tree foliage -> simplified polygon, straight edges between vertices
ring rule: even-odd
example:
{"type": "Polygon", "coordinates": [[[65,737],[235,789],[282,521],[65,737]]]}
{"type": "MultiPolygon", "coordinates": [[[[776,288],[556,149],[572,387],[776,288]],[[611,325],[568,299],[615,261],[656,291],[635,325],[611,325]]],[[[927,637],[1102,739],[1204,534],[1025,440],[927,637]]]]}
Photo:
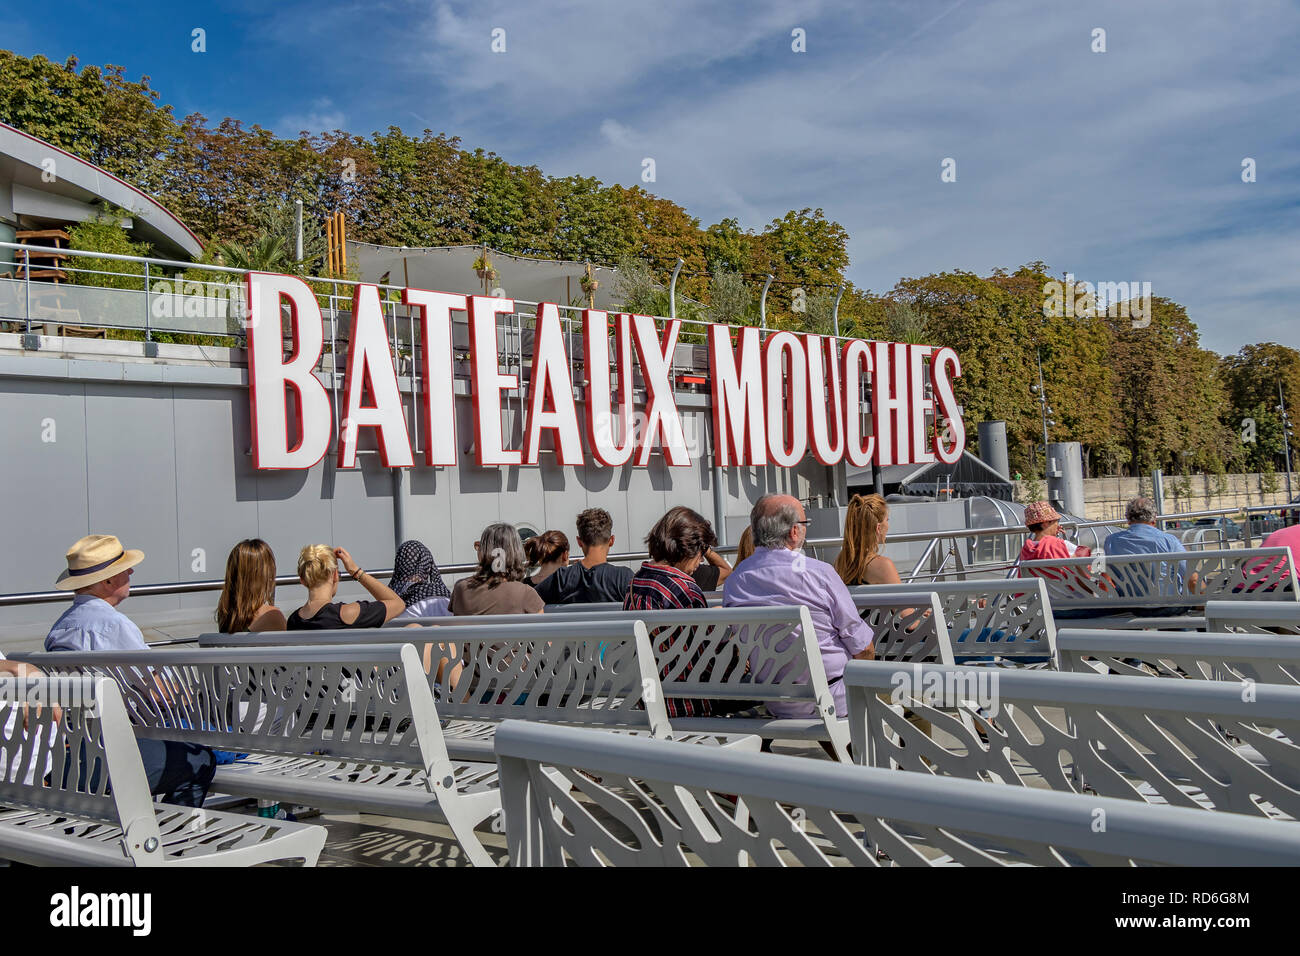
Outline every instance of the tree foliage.
{"type": "MultiPolygon", "coordinates": [[[[1283,467],[1277,387],[1281,381],[1293,419],[1300,399],[1300,352],[1271,343],[1251,345],[1224,359],[1199,347],[1196,327],[1180,304],[1155,298],[1149,326],[1102,316],[1045,315],[1045,286],[1054,279],[1041,261],[983,276],[959,270],[903,279],[883,295],[846,282],[848,232],[819,208],[792,209],[756,231],[731,218],[706,226],[676,203],[643,190],[580,176],[557,178],[426,129],[416,136],[395,127],[363,137],[339,130],[287,138],[229,117],[214,124],[199,113],[177,119],[145,76],[132,82],[120,66],[86,67],[0,51],[0,119],[89,161],[154,195],[209,243],[208,260],[319,275],[324,255],[320,224],[335,211],[344,211],[350,239],[389,245],[424,246],[484,243],[505,253],[619,265],[614,292],[628,311],[660,315],[669,311],[667,283],[678,258],[677,313],[683,318],[756,325],[764,280],[774,277],[765,303],[768,326],[831,333],[836,290],[843,285],[837,322],[842,336],[952,346],[963,364],[955,390],[968,422],[1006,420],[1012,468],[1030,473],[1041,458],[1042,427],[1036,385],[1040,360],[1053,419],[1050,440],[1081,442],[1088,471],[1223,471],[1227,466],[1267,470],[1283,467]],[[294,200],[304,202],[305,262],[293,263],[294,200]],[[1255,442],[1242,442],[1243,418],[1253,419],[1255,442]],[[805,311],[794,312],[795,289],[803,289],[805,311]]],[[[105,221],[79,225],[74,243],[106,251],[137,251],[123,232],[105,221]]]]}

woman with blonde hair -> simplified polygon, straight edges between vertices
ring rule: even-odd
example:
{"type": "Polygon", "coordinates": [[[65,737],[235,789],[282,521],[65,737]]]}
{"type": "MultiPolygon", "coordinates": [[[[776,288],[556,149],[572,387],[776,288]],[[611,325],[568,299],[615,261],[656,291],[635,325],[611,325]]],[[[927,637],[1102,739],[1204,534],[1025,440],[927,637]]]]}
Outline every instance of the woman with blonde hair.
{"type": "Polygon", "coordinates": [[[747,525],[742,533],[738,543],[736,560],[734,567],[739,565],[743,561],[754,553],[755,549],[752,528],[747,525]]]}
{"type": "Polygon", "coordinates": [[[297,568],[300,581],[309,591],[307,602],[288,617],[288,630],[300,630],[378,627],[405,611],[405,602],[386,585],[359,567],[346,549],[317,544],[304,547],[300,554],[297,568]],[[375,600],[344,603],[334,601],[339,581],[339,563],[375,600]]]}
{"type": "Polygon", "coordinates": [[[885,542],[889,526],[889,509],[883,498],[875,494],[853,496],[847,508],[843,545],[834,567],[847,586],[889,584],[896,584],[901,582],[896,566],[891,559],[879,553],[879,549],[885,542]]]}
{"type": "Polygon", "coordinates": [[[286,630],[287,623],[284,614],[274,605],[275,595],[276,560],[272,550],[266,542],[260,539],[246,539],[241,541],[230,551],[226,565],[224,585],[216,608],[215,619],[221,633],[280,631],[286,630]]]}

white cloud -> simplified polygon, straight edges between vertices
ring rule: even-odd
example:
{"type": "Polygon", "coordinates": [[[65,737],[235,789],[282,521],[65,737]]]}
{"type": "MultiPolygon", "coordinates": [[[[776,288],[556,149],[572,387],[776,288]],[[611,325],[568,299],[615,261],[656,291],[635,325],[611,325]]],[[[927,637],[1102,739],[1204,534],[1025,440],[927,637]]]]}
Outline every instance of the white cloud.
{"type": "Polygon", "coordinates": [[[285,137],[296,137],[300,132],[319,133],[346,128],[347,118],[344,112],[336,107],[329,97],[315,99],[307,112],[286,114],[276,124],[276,131],[285,137]]]}

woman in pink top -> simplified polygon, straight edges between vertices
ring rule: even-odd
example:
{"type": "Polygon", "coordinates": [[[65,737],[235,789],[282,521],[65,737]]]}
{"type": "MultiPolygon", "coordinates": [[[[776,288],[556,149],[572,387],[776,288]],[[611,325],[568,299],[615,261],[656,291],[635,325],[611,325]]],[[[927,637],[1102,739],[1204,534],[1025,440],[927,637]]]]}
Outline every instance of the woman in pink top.
{"type": "MultiPolygon", "coordinates": [[[[1019,562],[1061,559],[1088,556],[1092,553],[1089,548],[1077,546],[1065,540],[1060,533],[1060,515],[1046,500],[1028,504],[1025,509],[1025,522],[1031,534],[1020,551],[1019,562]]],[[[1060,579],[1059,575],[1045,573],[1040,576],[1060,579]]],[[[1021,576],[1025,576],[1022,569],[1021,576]]]]}

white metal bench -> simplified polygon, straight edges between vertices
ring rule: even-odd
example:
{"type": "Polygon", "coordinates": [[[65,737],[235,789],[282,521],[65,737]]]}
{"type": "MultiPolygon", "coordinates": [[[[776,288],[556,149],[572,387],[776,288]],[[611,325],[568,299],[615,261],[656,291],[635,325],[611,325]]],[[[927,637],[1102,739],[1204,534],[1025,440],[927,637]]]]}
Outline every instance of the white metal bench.
{"type": "Polygon", "coordinates": [[[212,788],[225,794],[290,801],[324,809],[371,813],[448,823],[467,858],[477,866],[494,863],[473,829],[500,810],[496,766],[489,762],[453,761],[448,754],[431,691],[416,649],[408,643],[347,647],[257,647],[33,654],[20,657],[48,672],[87,670],[113,677],[121,687],[136,737],[177,740],[248,754],[250,758],[217,768],[212,788]]]}
{"type": "Polygon", "coordinates": [[[1101,797],[1057,793],[768,754],[712,751],[661,741],[621,737],[579,729],[509,721],[496,735],[510,857],[515,866],[621,866],[852,865],[863,866],[1008,865],[1295,865],[1300,862],[1300,828],[1234,814],[1212,814],[1101,797]]]}
{"type": "Polygon", "coordinates": [[[645,624],[664,694],[667,698],[702,699],[732,702],[805,704],[813,713],[806,717],[778,717],[752,710],[721,716],[671,718],[674,732],[709,734],[755,734],[762,738],[827,741],[841,760],[847,760],[848,733],[837,713],[807,608],[800,606],[638,611],[612,610],[586,611],[573,615],[558,614],[426,619],[427,626],[441,629],[472,621],[474,627],[564,622],[569,628],[586,622],[639,620],[645,624]]]}
{"type": "Polygon", "coordinates": [[[759,739],[745,734],[725,735],[681,734],[670,724],[645,625],[637,619],[562,621],[544,620],[535,615],[509,616],[509,623],[471,624],[466,621],[503,620],[499,618],[450,618],[460,625],[395,631],[389,628],[275,632],[240,635],[206,634],[199,639],[203,645],[270,646],[350,646],[391,643],[398,634],[424,651],[449,753],[453,758],[493,761],[492,735],[500,721],[513,718],[586,726],[724,746],[759,747],[759,739]]]}
{"type": "Polygon", "coordinates": [[[4,699],[17,700],[14,688],[60,704],[61,714],[57,721],[53,707],[26,707],[26,732],[22,713],[11,723],[8,719],[21,704],[0,705],[0,741],[4,771],[0,776],[0,857],[24,863],[66,866],[245,866],[272,861],[295,860],[314,867],[327,837],[324,827],[165,804],[155,805],[120,692],[112,680],[104,677],[2,678],[4,699]]]}
{"type": "Polygon", "coordinates": [[[853,662],[845,673],[855,759],[877,766],[1072,791],[1085,785],[1101,795],[1300,820],[1300,688],[1273,684],[1243,685],[1214,681],[1181,681],[1074,673],[913,665],[908,670],[874,662],[853,662]],[[931,722],[933,734],[926,736],[896,712],[899,704],[931,722]],[[996,698],[986,714],[978,714],[966,701],[983,698],[991,688],[996,698]]]}
{"type": "Polygon", "coordinates": [[[1103,630],[1063,629],[1058,636],[1060,670],[1070,672],[1114,674],[1134,676],[1160,676],[1176,678],[1264,683],[1300,686],[1300,642],[1283,637],[1209,632],[1138,632],[1103,630]]]}
{"type": "Polygon", "coordinates": [[[1205,605],[1206,630],[1289,635],[1300,635],[1300,604],[1286,604],[1278,602],[1252,603],[1237,601],[1210,601],[1205,605]]]}
{"type": "Polygon", "coordinates": [[[849,591],[860,608],[864,599],[877,594],[932,593],[937,596],[950,637],[953,659],[941,661],[960,663],[988,660],[1018,665],[1049,664],[1054,661],[1056,630],[1046,585],[1039,579],[1020,580],[999,578],[953,582],[911,583],[854,587],[849,591]]]}
{"type": "Polygon", "coordinates": [[[1247,550],[1226,550],[1130,555],[1098,555],[1066,559],[1024,562],[1019,565],[1021,576],[1037,576],[1045,582],[1053,611],[1088,610],[1140,611],[1147,609],[1198,609],[1211,600],[1295,602],[1299,599],[1296,577],[1287,548],[1262,548],[1247,550]],[[1193,574],[1197,580],[1194,592],[1191,588],[1193,574]]]}

